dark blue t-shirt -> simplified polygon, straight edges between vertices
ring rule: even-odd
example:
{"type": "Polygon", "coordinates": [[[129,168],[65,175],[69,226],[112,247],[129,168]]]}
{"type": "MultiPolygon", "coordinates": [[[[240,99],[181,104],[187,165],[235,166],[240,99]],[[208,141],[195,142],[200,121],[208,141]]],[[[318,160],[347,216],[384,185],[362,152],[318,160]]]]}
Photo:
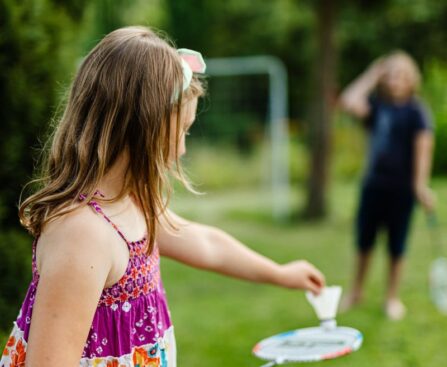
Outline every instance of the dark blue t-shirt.
{"type": "Polygon", "coordinates": [[[432,128],[432,123],[426,108],[421,102],[414,98],[403,104],[391,104],[373,96],[370,100],[370,114],[364,122],[370,134],[370,143],[369,154],[364,182],[367,187],[398,189],[411,189],[413,180],[414,152],[415,135],[423,130],[432,128]]]}

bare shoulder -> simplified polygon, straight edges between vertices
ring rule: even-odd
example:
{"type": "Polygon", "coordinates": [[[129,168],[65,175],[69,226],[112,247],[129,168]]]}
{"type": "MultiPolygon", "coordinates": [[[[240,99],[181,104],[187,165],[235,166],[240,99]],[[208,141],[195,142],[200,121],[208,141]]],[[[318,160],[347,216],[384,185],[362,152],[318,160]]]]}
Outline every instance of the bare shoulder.
{"type": "Polygon", "coordinates": [[[65,364],[74,366],[81,353],[104,286],[111,268],[109,251],[104,251],[108,237],[106,231],[100,230],[101,217],[97,215],[88,207],[83,206],[46,224],[37,242],[37,263],[39,274],[39,285],[37,289],[28,341],[26,365],[38,366],[57,365],[60,358],[64,358],[65,364]]]}
{"type": "Polygon", "coordinates": [[[55,264],[65,264],[69,261],[71,266],[76,266],[77,263],[82,264],[90,263],[95,258],[100,259],[103,266],[111,266],[111,256],[106,249],[108,242],[108,232],[101,230],[101,218],[87,206],[82,206],[72,211],[57,218],[46,224],[38,240],[37,253],[37,267],[40,272],[42,268],[55,266],[55,264]]]}

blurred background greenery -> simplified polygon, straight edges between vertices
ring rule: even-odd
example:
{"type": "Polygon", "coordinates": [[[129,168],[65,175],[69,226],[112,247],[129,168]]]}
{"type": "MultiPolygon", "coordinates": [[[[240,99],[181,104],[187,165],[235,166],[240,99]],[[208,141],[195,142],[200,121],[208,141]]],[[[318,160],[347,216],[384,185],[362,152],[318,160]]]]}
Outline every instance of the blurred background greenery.
{"type": "MultiPolygon", "coordinates": [[[[423,72],[422,96],[431,108],[436,126],[436,147],[434,165],[441,223],[447,212],[443,197],[447,192],[447,149],[447,2],[436,0],[278,0],[274,1],[230,0],[0,0],[0,223],[0,333],[7,334],[16,315],[30,277],[31,240],[19,226],[17,214],[17,205],[22,187],[30,178],[52,124],[61,113],[67,88],[79,62],[104,34],[120,26],[139,24],[163,29],[178,46],[200,50],[206,58],[260,55],[274,55],[285,63],[289,80],[289,99],[290,167],[292,189],[291,206],[294,214],[287,223],[275,223],[270,216],[270,194],[266,189],[269,178],[267,124],[267,80],[264,76],[209,78],[209,95],[202,101],[189,143],[185,163],[198,189],[209,194],[195,199],[178,188],[173,205],[187,217],[223,227],[256,249],[282,262],[299,256],[309,258],[324,270],[331,282],[347,285],[352,241],[352,221],[365,152],[366,140],[360,124],[335,111],[336,94],[375,58],[397,48],[405,50],[415,57],[423,72]],[[330,82],[319,86],[317,77],[329,67],[330,82]],[[328,116],[317,116],[324,103],[328,104],[332,113],[328,116]],[[330,66],[319,65],[323,55],[331,55],[330,66]],[[315,154],[320,148],[326,152],[322,162],[315,154]],[[326,173],[321,176],[314,168],[321,165],[326,173]],[[307,215],[320,221],[305,221],[307,215]]],[[[258,339],[288,328],[313,325],[316,321],[300,295],[199,274],[167,260],[163,266],[179,341],[180,366],[223,365],[257,366],[258,362],[250,356],[249,349],[258,339]]],[[[371,278],[371,302],[351,314],[342,317],[342,321],[359,328],[365,333],[365,346],[357,355],[341,360],[333,365],[390,366],[438,366],[447,354],[444,347],[447,321],[435,313],[427,298],[426,271],[430,257],[428,238],[420,213],[415,224],[408,274],[404,288],[404,299],[408,300],[411,315],[405,324],[389,324],[380,313],[382,271],[376,271],[371,278]]]]}

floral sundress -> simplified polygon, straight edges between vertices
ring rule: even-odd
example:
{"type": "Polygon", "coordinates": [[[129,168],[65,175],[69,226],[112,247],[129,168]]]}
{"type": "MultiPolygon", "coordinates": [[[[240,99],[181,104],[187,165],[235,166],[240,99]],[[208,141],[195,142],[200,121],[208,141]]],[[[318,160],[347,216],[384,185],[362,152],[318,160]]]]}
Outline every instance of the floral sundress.
{"type": "MultiPolygon", "coordinates": [[[[125,273],[119,281],[110,287],[104,289],[100,297],[88,337],[85,344],[79,366],[84,367],[90,366],[105,367],[176,367],[176,350],[174,332],[160,275],[160,260],[157,244],[150,255],[146,255],[147,238],[130,242],[103,211],[98,202],[92,200],[87,204],[92,207],[97,214],[102,216],[107,220],[126,243],[129,250],[129,261],[125,273]]],[[[0,360],[0,367],[24,366],[27,344],[36,292],[39,280],[36,263],[36,247],[38,243],[38,237],[33,241],[33,252],[32,267],[33,277],[20,311],[0,360]]],[[[85,200],[85,195],[80,197],[85,200]]]]}

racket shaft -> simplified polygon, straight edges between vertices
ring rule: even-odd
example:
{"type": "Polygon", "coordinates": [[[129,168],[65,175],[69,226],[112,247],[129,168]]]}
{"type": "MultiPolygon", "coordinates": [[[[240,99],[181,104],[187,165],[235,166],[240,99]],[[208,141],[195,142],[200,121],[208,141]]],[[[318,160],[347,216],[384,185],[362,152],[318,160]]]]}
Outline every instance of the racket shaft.
{"type": "Polygon", "coordinates": [[[272,367],[277,365],[277,362],[276,361],[272,361],[268,363],[261,366],[262,367],[272,367]]]}

